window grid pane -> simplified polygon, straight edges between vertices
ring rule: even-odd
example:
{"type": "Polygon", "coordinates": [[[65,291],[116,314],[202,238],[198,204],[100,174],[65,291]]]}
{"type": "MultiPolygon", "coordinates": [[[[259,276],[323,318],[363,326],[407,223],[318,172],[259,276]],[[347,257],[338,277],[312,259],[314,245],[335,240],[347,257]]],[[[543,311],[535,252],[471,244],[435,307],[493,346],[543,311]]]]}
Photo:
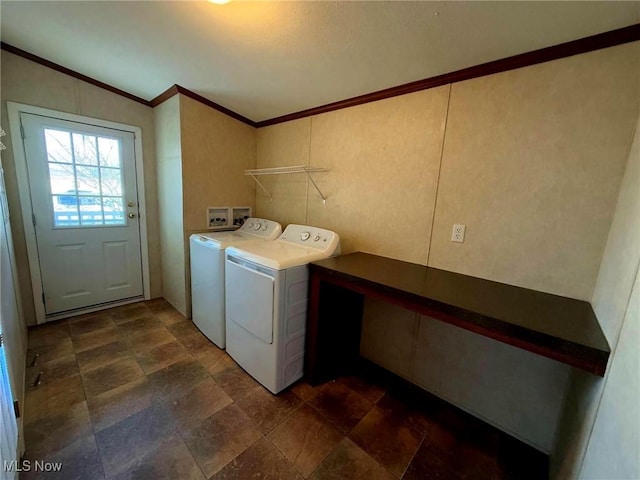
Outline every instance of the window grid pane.
{"type": "Polygon", "coordinates": [[[45,135],[48,160],[48,168],[54,216],[54,227],[84,227],[127,225],[124,211],[123,182],[120,155],[120,142],[116,139],[55,130],[45,129],[45,135]]]}

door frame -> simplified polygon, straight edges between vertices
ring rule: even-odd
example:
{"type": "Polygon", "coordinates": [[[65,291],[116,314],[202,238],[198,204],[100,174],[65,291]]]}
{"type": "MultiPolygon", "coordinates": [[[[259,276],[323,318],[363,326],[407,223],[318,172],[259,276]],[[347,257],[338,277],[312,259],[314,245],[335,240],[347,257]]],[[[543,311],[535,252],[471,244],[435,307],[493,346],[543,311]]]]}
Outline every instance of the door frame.
{"type": "MultiPolygon", "coordinates": [[[[146,211],[146,201],[144,184],[142,131],[140,127],[80,115],[57,111],[45,108],[8,101],[7,108],[14,160],[16,171],[22,216],[22,220],[25,236],[35,312],[37,325],[46,321],[68,316],[68,314],[46,315],[43,299],[43,291],[36,237],[35,227],[32,220],[33,213],[27,167],[27,162],[21,132],[20,113],[32,114],[129,132],[134,135],[134,146],[136,181],[138,200],[139,222],[142,269],[143,295],[146,300],[151,299],[146,211]]],[[[77,311],[78,314],[98,310],[102,307],[90,307],[77,311]]],[[[112,304],[120,304],[131,303],[130,299],[112,304]]]]}

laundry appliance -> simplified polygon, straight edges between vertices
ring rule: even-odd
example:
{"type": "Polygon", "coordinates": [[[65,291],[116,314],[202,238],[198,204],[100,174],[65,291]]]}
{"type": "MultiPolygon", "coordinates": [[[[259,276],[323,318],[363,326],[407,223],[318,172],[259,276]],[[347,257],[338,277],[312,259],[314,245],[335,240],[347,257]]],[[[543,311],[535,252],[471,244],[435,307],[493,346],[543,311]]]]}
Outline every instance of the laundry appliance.
{"type": "Polygon", "coordinates": [[[233,245],[240,245],[256,242],[260,243],[277,239],[283,231],[280,224],[274,221],[257,218],[248,218],[239,230],[233,231],[197,234],[190,235],[191,294],[192,300],[192,319],[196,326],[214,343],[221,348],[225,348],[225,260],[224,253],[226,248],[233,245]]]}
{"type": "Polygon", "coordinates": [[[291,224],[287,227],[279,239],[272,242],[252,243],[231,247],[226,250],[226,317],[227,351],[236,362],[259,382],[273,393],[277,393],[303,376],[308,284],[308,263],[340,254],[340,242],[338,233],[315,227],[291,224]]]}

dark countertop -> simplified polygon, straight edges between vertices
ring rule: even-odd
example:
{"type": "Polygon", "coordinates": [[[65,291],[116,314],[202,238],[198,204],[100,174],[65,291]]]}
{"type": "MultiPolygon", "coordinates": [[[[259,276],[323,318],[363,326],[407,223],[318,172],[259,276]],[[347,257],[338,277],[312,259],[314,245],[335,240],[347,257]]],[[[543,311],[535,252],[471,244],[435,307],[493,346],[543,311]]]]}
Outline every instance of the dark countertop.
{"type": "Polygon", "coordinates": [[[317,272],[324,277],[348,282],[365,293],[375,292],[398,304],[473,331],[584,369],[599,375],[604,375],[610,349],[591,306],[588,302],[555,295],[374,255],[358,252],[315,262],[310,265],[311,272],[317,272]]]}

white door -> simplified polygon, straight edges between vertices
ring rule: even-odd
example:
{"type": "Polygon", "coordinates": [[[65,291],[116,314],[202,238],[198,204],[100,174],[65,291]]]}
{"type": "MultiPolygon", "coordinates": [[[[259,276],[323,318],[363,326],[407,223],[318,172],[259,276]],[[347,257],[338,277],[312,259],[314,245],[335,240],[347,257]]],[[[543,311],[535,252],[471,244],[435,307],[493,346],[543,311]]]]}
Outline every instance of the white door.
{"type": "Polygon", "coordinates": [[[0,480],[11,479],[16,478],[17,465],[16,462],[18,455],[18,429],[13,407],[13,399],[8,374],[2,331],[2,320],[0,317],[0,480]]]}
{"type": "MultiPolygon", "coordinates": [[[[12,389],[9,377],[9,370],[8,361],[13,360],[13,368],[12,373],[14,381],[24,376],[24,349],[22,333],[19,322],[11,265],[11,259],[8,249],[8,213],[4,191],[4,181],[0,178],[0,288],[0,480],[16,478],[17,464],[10,462],[15,462],[18,457],[18,425],[14,414],[12,389]],[[7,352],[7,341],[11,342],[12,352],[7,352]]],[[[14,387],[22,389],[22,382],[18,385],[14,383],[14,387]]]]}
{"type": "MultiPolygon", "coordinates": [[[[0,159],[0,335],[2,339],[0,347],[0,425],[2,429],[0,436],[0,448],[2,459],[16,460],[17,454],[17,441],[21,442],[20,449],[25,450],[22,435],[22,420],[16,421],[13,409],[13,401],[19,401],[20,406],[24,404],[25,353],[26,347],[26,331],[21,310],[18,303],[17,278],[15,274],[15,262],[10,228],[8,206],[6,199],[4,184],[4,176],[0,159]]],[[[5,466],[0,460],[0,468],[5,466]]],[[[10,474],[5,478],[14,478],[10,474]]],[[[17,468],[11,467],[14,472],[17,468]]]]}
{"type": "Polygon", "coordinates": [[[129,132],[31,114],[20,113],[26,159],[46,315],[50,315],[143,296],[143,290],[134,145],[134,135],[129,132]]]}

